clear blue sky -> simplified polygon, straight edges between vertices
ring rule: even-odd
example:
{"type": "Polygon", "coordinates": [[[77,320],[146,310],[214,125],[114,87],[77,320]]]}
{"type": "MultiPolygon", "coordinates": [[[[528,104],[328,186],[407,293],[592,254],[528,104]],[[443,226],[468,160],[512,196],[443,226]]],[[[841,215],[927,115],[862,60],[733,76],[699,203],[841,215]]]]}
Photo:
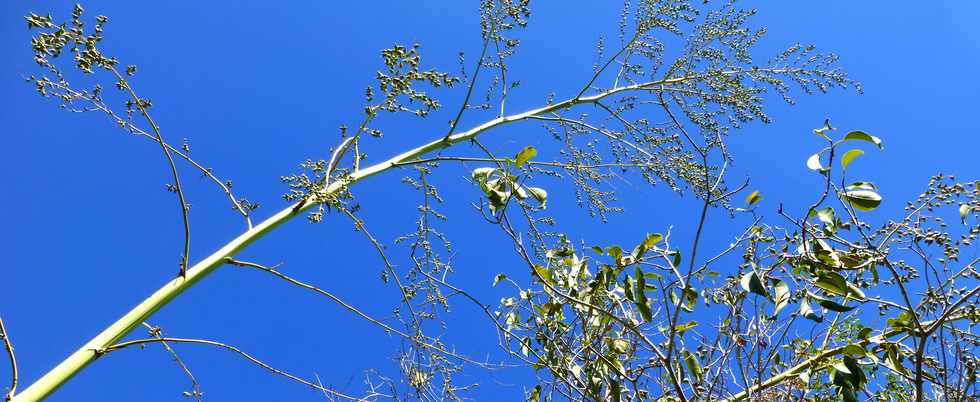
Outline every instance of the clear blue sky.
{"type": "MultiPolygon", "coordinates": [[[[236,191],[263,205],[255,214],[260,219],[284,206],[280,176],[292,173],[305,158],[322,158],[337,141],[337,126],[358,122],[365,89],[380,66],[378,51],[395,43],[422,43],[425,65],[455,72],[458,51],[476,57],[480,40],[476,2],[228,2],[100,2],[85,5],[89,14],[110,16],[104,48],[123,62],[140,66],[134,87],[154,102],[154,115],[170,139],[189,138],[193,155],[235,182],[236,191]]],[[[0,311],[15,343],[24,387],[174,275],[180,248],[180,224],[171,194],[163,190],[169,174],[154,144],[122,133],[100,114],[72,115],[39,98],[21,77],[35,72],[24,16],[30,10],[67,17],[70,3],[16,1],[0,3],[0,120],[6,140],[0,166],[0,217],[7,229],[0,235],[5,261],[0,278],[0,311]]],[[[886,153],[868,152],[860,162],[865,176],[877,183],[886,199],[878,218],[890,216],[921,191],[929,176],[939,171],[977,178],[977,98],[980,93],[980,4],[974,1],[902,2],[833,0],[820,2],[744,1],[741,6],[761,9],[754,23],[771,31],[755,51],[760,60],[798,41],[840,54],[842,66],[865,87],[865,95],[836,91],[824,96],[800,97],[796,106],[770,102],[771,125],[751,124],[731,137],[737,164],[732,177],[748,176],[765,197],[760,212],[773,219],[778,201],[797,212],[811,199],[818,178],[802,164],[820,143],[809,131],[827,118],[843,129],[861,129],[885,138],[886,153]]],[[[398,342],[326,300],[288,286],[261,273],[222,268],[152,318],[172,336],[218,339],[233,344],[279,367],[304,376],[317,372],[326,384],[358,391],[363,370],[377,367],[390,375],[398,342]]],[[[616,37],[618,2],[539,1],[511,68],[522,84],[508,103],[514,112],[541,104],[550,91],[570,96],[590,76],[598,36],[616,37]]],[[[333,214],[319,226],[295,220],[247,250],[242,257],[267,264],[283,263],[283,270],[331,290],[380,317],[397,302],[396,290],[379,282],[380,262],[348,222],[333,214]]],[[[510,292],[488,286],[498,271],[522,278],[528,274],[498,231],[483,222],[468,206],[479,194],[464,183],[465,167],[446,165],[437,177],[448,203],[441,208],[452,218],[444,227],[456,242],[456,281],[490,304],[510,292]]],[[[188,383],[162,350],[151,348],[114,353],[96,362],[52,397],[51,401],[177,401],[188,383]]],[[[622,198],[627,212],[602,224],[575,207],[567,192],[556,191],[548,203],[565,231],[590,243],[633,243],[645,232],[664,231],[671,224],[682,239],[695,219],[694,201],[657,189],[622,198]]],[[[271,375],[227,352],[192,345],[178,348],[202,384],[207,400],[319,400],[319,394],[271,375]]],[[[356,187],[368,225],[383,241],[411,231],[418,196],[399,182],[402,172],[391,172],[356,187]]],[[[239,233],[243,225],[211,185],[184,170],[192,208],[192,261],[200,259],[239,233]]],[[[501,359],[490,323],[472,306],[458,300],[444,338],[471,356],[501,359]]],[[[435,137],[450,117],[444,112],[424,121],[389,126],[385,141],[370,143],[372,161],[435,137]]],[[[493,373],[467,369],[460,382],[480,382],[477,400],[519,400],[529,369],[513,369],[493,373]]],[[[546,158],[551,141],[537,125],[529,124],[493,133],[498,149],[515,151],[526,145],[538,145],[546,158]]],[[[705,245],[723,248],[743,221],[733,223],[718,212],[705,245]]],[[[442,95],[448,110],[458,104],[461,92],[442,95]]],[[[0,383],[6,384],[6,363],[0,365],[0,383]]],[[[474,113],[463,126],[482,120],[474,113]]],[[[637,188],[622,182],[624,193],[637,188]]]]}

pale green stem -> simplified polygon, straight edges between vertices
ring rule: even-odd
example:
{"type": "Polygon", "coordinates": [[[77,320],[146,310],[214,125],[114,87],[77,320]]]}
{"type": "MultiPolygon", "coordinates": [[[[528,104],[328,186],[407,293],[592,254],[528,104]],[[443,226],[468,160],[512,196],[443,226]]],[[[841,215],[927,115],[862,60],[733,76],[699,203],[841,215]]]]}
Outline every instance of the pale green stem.
{"type": "MultiPolygon", "coordinates": [[[[11,402],[30,402],[43,400],[99,356],[96,351],[104,349],[115,343],[181,293],[225,263],[227,258],[231,257],[278,226],[316,205],[311,198],[285,208],[239,236],[203,260],[188,269],[184,277],[178,277],[167,283],[43,376],[14,397],[11,402]]],[[[357,171],[350,175],[345,183],[335,182],[323,191],[327,194],[332,194],[346,184],[353,184],[403,163],[463,141],[469,140],[486,131],[497,126],[564,109],[580,104],[594,103],[606,97],[626,92],[640,90],[655,90],[663,85],[674,84],[698,77],[694,76],[684,76],[619,87],[595,95],[574,98],[514,115],[498,117],[462,133],[446,136],[400,154],[385,161],[357,171]]],[[[722,72],[727,75],[741,73],[737,70],[722,72]]]]}

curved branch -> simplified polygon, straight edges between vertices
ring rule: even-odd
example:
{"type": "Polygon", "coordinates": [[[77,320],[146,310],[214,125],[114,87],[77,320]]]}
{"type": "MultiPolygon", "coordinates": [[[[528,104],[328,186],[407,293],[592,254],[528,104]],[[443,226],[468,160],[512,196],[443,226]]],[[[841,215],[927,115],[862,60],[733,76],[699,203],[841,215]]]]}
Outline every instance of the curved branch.
{"type": "Polygon", "coordinates": [[[116,76],[120,87],[125,89],[131,97],[133,102],[150,126],[155,135],[155,140],[159,143],[169,165],[174,183],[174,189],[178,196],[178,200],[180,203],[184,233],[184,241],[183,252],[181,258],[179,274],[181,277],[185,276],[188,264],[190,243],[190,232],[188,212],[189,207],[186,201],[176,165],[166,142],[163,138],[159,127],[152,118],[147,111],[143,99],[139,98],[130,84],[118,71],[115,67],[110,66],[108,69],[116,76]]]}
{"type": "Polygon", "coordinates": [[[11,367],[11,384],[8,391],[5,396],[5,401],[9,401],[13,399],[18,383],[18,367],[12,344],[3,322],[2,317],[0,317],[0,340],[2,340],[10,361],[11,367]]]}

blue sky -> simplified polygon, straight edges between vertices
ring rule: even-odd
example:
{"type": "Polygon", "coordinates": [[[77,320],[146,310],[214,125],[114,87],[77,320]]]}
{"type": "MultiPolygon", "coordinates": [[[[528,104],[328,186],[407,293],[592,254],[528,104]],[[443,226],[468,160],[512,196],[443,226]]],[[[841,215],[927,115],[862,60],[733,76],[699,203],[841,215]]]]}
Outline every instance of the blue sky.
{"type": "MultiPolygon", "coordinates": [[[[85,5],[89,15],[109,15],[104,49],[125,63],[140,66],[134,87],[154,102],[154,116],[170,139],[189,138],[192,155],[234,182],[236,191],[263,205],[255,214],[260,219],[285,206],[280,176],[298,171],[296,164],[308,158],[324,158],[337,140],[337,126],[359,122],[364,90],[381,66],[378,51],[395,43],[421,43],[425,65],[455,72],[460,50],[475,59],[480,43],[476,2],[333,2],[287,3],[137,2],[105,1],[85,5]]],[[[36,72],[23,15],[30,11],[67,17],[69,3],[15,1],[0,4],[0,99],[6,151],[0,163],[0,217],[8,229],[0,235],[6,257],[0,310],[17,349],[23,384],[30,383],[175,274],[182,239],[172,196],[164,188],[169,173],[154,144],[125,134],[100,115],[66,113],[38,96],[22,77],[36,72]]],[[[823,144],[809,132],[827,118],[843,130],[860,129],[885,138],[886,152],[869,152],[858,161],[863,175],[878,184],[886,200],[872,220],[891,216],[922,190],[929,176],[940,171],[976,179],[978,73],[980,65],[980,3],[972,1],[923,2],[740,2],[760,10],[752,24],[770,29],[755,53],[761,60],[798,41],[841,55],[841,66],[864,85],[865,95],[837,90],[823,96],[797,96],[797,106],[769,102],[772,125],[751,124],[730,137],[736,162],[731,178],[748,176],[765,197],[759,212],[773,219],[779,202],[798,212],[812,199],[819,177],[804,167],[805,158],[823,144]]],[[[326,300],[290,287],[260,273],[223,267],[152,318],[171,336],[220,339],[304,377],[316,372],[328,385],[357,390],[364,370],[376,367],[390,374],[398,342],[326,300]]],[[[615,2],[541,2],[537,4],[510,73],[523,82],[507,103],[513,112],[541,105],[549,92],[572,96],[590,76],[598,36],[615,37],[620,6],[615,2]]],[[[385,316],[397,301],[396,291],[378,280],[382,267],[368,244],[338,214],[315,226],[296,219],[248,249],[241,258],[269,264],[282,263],[284,271],[329,289],[378,316],[385,316]]],[[[488,285],[498,271],[517,277],[527,274],[499,231],[484,223],[469,207],[479,194],[463,181],[470,167],[445,165],[436,177],[447,200],[442,209],[452,218],[444,227],[456,244],[456,281],[490,304],[509,293],[488,285]]],[[[621,205],[628,211],[603,223],[589,217],[557,188],[548,205],[566,232],[590,243],[634,243],[645,232],[660,232],[673,225],[675,235],[685,239],[697,213],[694,199],[624,181],[621,205]]],[[[151,348],[118,352],[100,359],[49,400],[178,401],[187,381],[162,350],[151,348]]],[[[269,374],[224,351],[189,345],[178,349],[200,380],[207,400],[318,400],[318,394],[269,374]]],[[[386,242],[412,230],[417,194],[398,182],[409,170],[374,177],[355,188],[370,229],[386,242]]],[[[192,261],[200,259],[238,234],[244,227],[211,184],[184,170],[192,208],[192,261]]],[[[402,120],[385,124],[388,134],[368,151],[373,161],[434,138],[462,96],[460,91],[436,93],[449,108],[425,121],[402,120]]],[[[491,326],[473,305],[457,302],[444,338],[469,355],[501,359],[491,326]]],[[[480,400],[517,400],[530,373],[524,368],[493,372],[466,370],[461,380],[482,383],[472,396],[480,400]]],[[[505,154],[533,144],[548,158],[548,134],[532,123],[499,130],[488,141],[505,154]]],[[[741,223],[716,212],[705,243],[716,250],[726,246],[741,223]]],[[[474,112],[461,123],[465,128],[488,118],[474,112]]],[[[6,364],[0,366],[0,379],[7,378],[6,364]]]]}

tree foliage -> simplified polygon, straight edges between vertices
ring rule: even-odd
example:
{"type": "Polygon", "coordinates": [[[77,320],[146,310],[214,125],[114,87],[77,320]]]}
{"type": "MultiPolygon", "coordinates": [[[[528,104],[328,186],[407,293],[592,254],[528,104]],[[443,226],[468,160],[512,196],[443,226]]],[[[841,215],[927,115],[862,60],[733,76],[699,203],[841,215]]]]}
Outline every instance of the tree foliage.
{"type": "MultiPolygon", "coordinates": [[[[99,15],[90,28],[79,5],[65,23],[45,14],[26,16],[39,73],[29,78],[39,94],[69,111],[102,113],[124,130],[157,143],[165,157],[184,224],[181,273],[166,292],[95,340],[98,347],[77,352],[78,371],[93,358],[130,346],[151,344],[199,343],[227,349],[266,369],[340,399],[465,399],[469,387],[455,376],[465,366],[500,368],[455,352],[433,329],[454,323],[443,318],[452,303],[474,303],[486,316],[487,326],[498,332],[507,360],[535,373],[536,383],[526,385],[526,400],[692,401],[781,400],[976,400],[976,335],[978,284],[977,259],[961,258],[980,232],[980,182],[959,181],[941,173],[932,178],[919,198],[908,202],[902,217],[876,217],[887,191],[859,177],[870,169],[859,156],[884,149],[883,139],[862,131],[838,131],[828,120],[811,134],[824,143],[804,164],[823,179],[808,210],[761,216],[762,194],[725,178],[733,159],[726,138],[750,121],[770,122],[763,106],[775,96],[793,104],[795,95],[861,87],[836,66],[836,57],[798,43],[760,63],[752,50],[766,30],[748,27],[755,10],[742,10],[732,1],[707,6],[681,0],[626,1],[616,41],[600,41],[594,71],[570,97],[543,96],[539,108],[514,112],[507,105],[508,94],[521,84],[507,67],[520,48],[521,30],[533,21],[527,0],[481,0],[481,54],[473,61],[461,56],[459,74],[428,68],[417,45],[396,45],[381,51],[382,67],[368,88],[358,124],[342,128],[329,159],[301,161],[299,172],[284,177],[286,208],[255,226],[251,220],[258,205],[232,193],[232,184],[191,158],[186,144],[174,146],[151,118],[152,102],[134,90],[135,65],[125,66],[100,48],[108,18],[99,15]],[[404,338],[408,347],[399,352],[400,379],[377,375],[361,396],[346,394],[282,371],[230,345],[215,341],[167,337],[150,324],[151,338],[122,341],[122,337],[178,293],[223,264],[259,270],[330,299],[383,330],[404,338]],[[294,216],[306,216],[311,223],[342,216],[374,247],[385,268],[380,279],[401,294],[394,319],[376,319],[318,286],[301,281],[273,267],[232,258],[240,250],[294,216]],[[700,218],[689,242],[671,235],[670,228],[651,228],[645,237],[597,246],[563,232],[560,217],[548,214],[553,186],[571,186],[578,204],[601,223],[620,210],[610,179],[622,175],[693,195],[700,218]],[[429,178],[437,170],[458,169],[462,163],[480,166],[469,171],[470,185],[451,190],[472,197],[477,216],[457,216],[497,227],[525,269],[496,273],[491,284],[512,293],[495,304],[479,300],[466,290],[488,284],[456,283],[451,258],[455,246],[441,229],[443,194],[429,178]],[[193,267],[187,262],[191,231],[180,173],[192,168],[209,178],[245,220],[247,232],[193,267]],[[412,231],[390,242],[374,237],[360,212],[356,189],[361,180],[397,168],[410,168],[403,182],[420,196],[412,231]],[[378,121],[431,117],[449,116],[449,126],[428,142],[384,160],[370,160],[365,152],[388,138],[378,121]],[[483,144],[481,137],[518,122],[534,122],[553,140],[555,159],[544,159],[532,145],[511,153],[483,144]],[[728,245],[702,244],[708,211],[713,209],[751,216],[753,221],[728,245]],[[80,89],[69,78],[80,72],[112,84],[80,89]],[[447,110],[436,96],[450,90],[460,91],[461,103],[447,110]],[[393,262],[389,245],[407,248],[407,264],[393,262]],[[470,129],[459,125],[464,115],[487,118],[470,129]]],[[[56,369],[22,393],[16,393],[16,377],[9,394],[15,402],[45,396],[68,378],[56,369]]],[[[181,363],[196,386],[189,396],[202,398],[190,371],[181,363]]]]}

